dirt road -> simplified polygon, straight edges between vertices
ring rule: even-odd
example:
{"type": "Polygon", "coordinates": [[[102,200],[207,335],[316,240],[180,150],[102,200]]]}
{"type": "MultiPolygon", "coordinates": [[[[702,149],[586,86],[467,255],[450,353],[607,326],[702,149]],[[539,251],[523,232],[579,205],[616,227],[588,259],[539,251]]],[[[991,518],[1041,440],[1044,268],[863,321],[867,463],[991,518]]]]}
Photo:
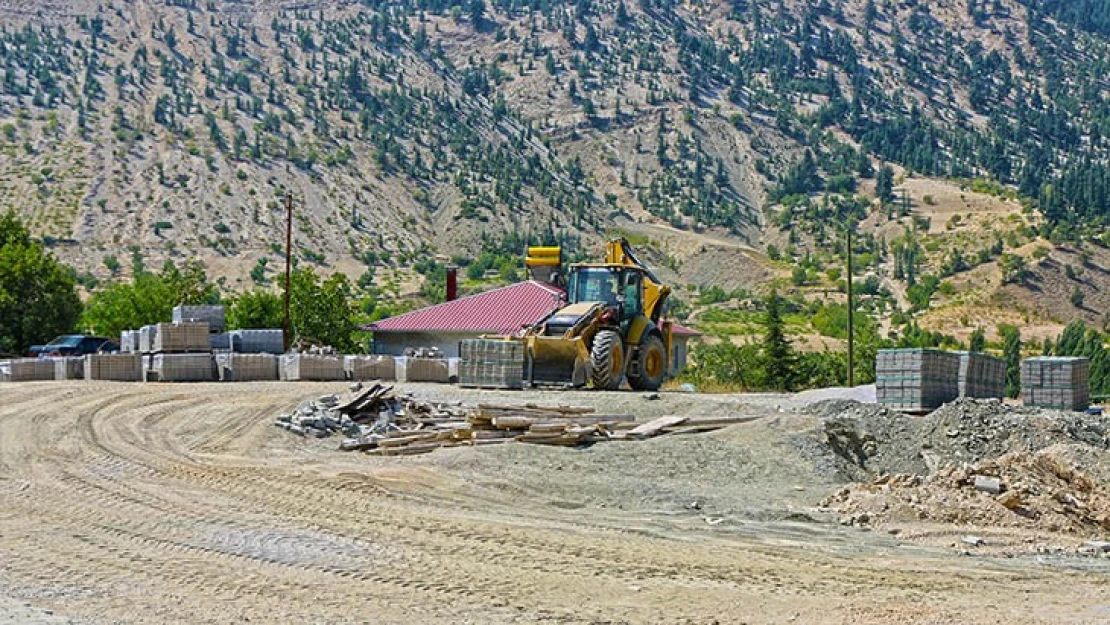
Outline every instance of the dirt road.
{"type": "MultiPolygon", "coordinates": [[[[832,487],[794,467],[795,459],[782,449],[761,444],[770,433],[795,426],[787,413],[713,435],[597,445],[587,451],[511,445],[451,449],[415,458],[373,458],[334,451],[336,441],[299,439],[270,425],[275,414],[308,397],[344,389],[336,384],[174,385],[45,383],[0,385],[0,623],[310,623],[866,623],[1106,623],[1110,618],[1106,571],[1057,566],[1035,560],[970,558],[947,551],[900,544],[892,537],[809,520],[806,506],[832,487]]],[[[641,401],[644,411],[742,410],[745,400],[666,395],[659,403],[632,396],[593,395],[595,402],[627,409],[641,401]]],[[[768,410],[770,398],[749,409],[768,410]]]]}

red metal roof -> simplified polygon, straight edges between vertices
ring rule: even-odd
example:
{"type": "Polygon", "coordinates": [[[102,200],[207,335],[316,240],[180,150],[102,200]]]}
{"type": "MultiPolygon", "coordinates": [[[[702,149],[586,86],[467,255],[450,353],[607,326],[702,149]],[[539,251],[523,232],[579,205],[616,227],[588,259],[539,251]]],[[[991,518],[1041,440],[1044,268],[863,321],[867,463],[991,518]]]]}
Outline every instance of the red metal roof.
{"type": "MultiPolygon", "coordinates": [[[[564,303],[564,292],[556,287],[535,281],[526,281],[396,316],[367,325],[364,329],[376,332],[457,332],[501,334],[515,334],[525,326],[530,326],[564,303]]],[[[700,333],[675,323],[671,327],[675,336],[700,336],[700,333]]]]}
{"type": "Polygon", "coordinates": [[[672,323],[672,334],[676,336],[684,336],[693,337],[702,336],[702,333],[687,327],[681,325],[677,323],[672,323]]]}
{"type": "Polygon", "coordinates": [[[535,281],[526,281],[385,319],[369,325],[365,329],[377,332],[472,332],[514,334],[524,326],[533,324],[562,304],[563,290],[535,281]]]}

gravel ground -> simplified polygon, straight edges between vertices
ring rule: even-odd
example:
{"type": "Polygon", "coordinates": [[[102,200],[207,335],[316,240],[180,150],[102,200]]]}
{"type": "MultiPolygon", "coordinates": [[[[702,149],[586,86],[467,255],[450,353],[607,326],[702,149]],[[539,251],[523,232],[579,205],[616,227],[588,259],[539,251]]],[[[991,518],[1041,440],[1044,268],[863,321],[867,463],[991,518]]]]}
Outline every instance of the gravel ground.
{"type": "MultiPolygon", "coordinates": [[[[534,391],[491,393],[428,385],[403,385],[421,398],[443,401],[592,405],[605,412],[634,414],[642,420],[665,414],[762,416],[759,420],[708,433],[565,449],[519,444],[440,450],[423,456],[384,458],[337,451],[337,440],[301,438],[271,425],[275,416],[310,398],[347,390],[344,384],[123,384],[74,382],[5,384],[0,405],[0,623],[350,623],[448,624],[463,623],[810,623],[820,625],[871,623],[1049,624],[1102,622],[1110,611],[1106,596],[1107,568],[1096,559],[1064,553],[1053,560],[964,557],[939,538],[985,528],[910,523],[897,534],[838,524],[837,513],[819,504],[848,484],[847,466],[870,476],[873,466],[855,464],[827,439],[834,399],[806,409],[812,398],[776,395],[699,395],[534,391]]],[[[854,427],[887,435],[877,414],[870,422],[857,403],[839,402],[854,427]]]]}

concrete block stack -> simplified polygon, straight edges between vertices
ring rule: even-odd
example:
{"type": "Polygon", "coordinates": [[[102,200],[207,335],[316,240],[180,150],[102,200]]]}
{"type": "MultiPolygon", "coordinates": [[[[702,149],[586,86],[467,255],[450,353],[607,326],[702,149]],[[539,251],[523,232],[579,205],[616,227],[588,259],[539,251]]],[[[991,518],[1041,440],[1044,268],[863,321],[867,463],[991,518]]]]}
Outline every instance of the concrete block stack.
{"type": "Polygon", "coordinates": [[[120,352],[125,353],[137,353],[140,351],[139,346],[139,339],[140,331],[136,330],[126,330],[121,332],[120,343],[120,352]]]}
{"type": "Polygon", "coordinates": [[[246,329],[244,330],[236,330],[229,333],[231,341],[232,351],[248,354],[282,354],[284,350],[284,342],[283,329],[246,329]]]}
{"type": "Polygon", "coordinates": [[[137,332],[138,332],[137,352],[141,354],[147,354],[153,351],[154,338],[157,328],[154,324],[141,327],[137,332]]]}
{"type": "Polygon", "coordinates": [[[244,354],[231,352],[231,353],[216,354],[215,358],[220,381],[273,381],[279,379],[278,356],[274,354],[244,354]]]}
{"type": "Polygon", "coordinates": [[[322,381],[331,381],[346,380],[343,357],[337,355],[293,353],[281,355],[279,362],[279,376],[282,381],[299,381],[303,380],[322,381]]]}
{"type": "Polygon", "coordinates": [[[1003,398],[1005,391],[1005,361],[999,358],[980,353],[970,352],[959,352],[960,359],[958,383],[959,391],[959,397],[974,398],[1003,398]]]}
{"type": "Polygon", "coordinates": [[[54,380],[59,381],[84,379],[84,369],[85,357],[60,357],[53,359],[54,369],[54,380]]]}
{"type": "Polygon", "coordinates": [[[1084,411],[1090,406],[1090,387],[1089,378],[1090,362],[1087,358],[1069,357],[1037,357],[1023,360],[1021,366],[1022,399],[1025,405],[1067,410],[1084,411]]]}
{"type": "Polygon", "coordinates": [[[450,378],[448,361],[442,358],[397,357],[395,361],[395,379],[399,382],[424,382],[447,383],[450,378]]]}
{"type": "Polygon", "coordinates": [[[225,333],[215,333],[209,334],[209,347],[214,352],[228,352],[233,351],[233,342],[231,333],[223,332],[225,333]]]}
{"type": "Polygon", "coordinates": [[[381,355],[361,356],[348,355],[344,357],[344,365],[348,379],[359,381],[376,380],[391,381],[396,378],[396,364],[392,356],[381,355]]]}
{"type": "Polygon", "coordinates": [[[213,381],[216,377],[212,354],[207,352],[200,353],[157,353],[150,356],[149,370],[153,373],[154,380],[164,382],[194,382],[213,381]]]}
{"type": "Polygon", "coordinates": [[[225,310],[223,306],[212,306],[208,305],[194,306],[180,305],[175,307],[172,312],[172,321],[176,324],[182,324],[192,322],[202,322],[207,324],[211,333],[218,334],[226,332],[226,325],[225,310]]]}
{"type": "Polygon", "coordinates": [[[216,372],[211,353],[211,333],[209,324],[205,321],[183,321],[172,323],[161,323],[143,328],[140,332],[140,343],[145,349],[145,368],[150,374],[143,376],[156,381],[169,382],[189,382],[212,381],[216,379],[216,372]],[[143,331],[150,336],[149,345],[143,338],[143,331]]]}
{"type": "Polygon", "coordinates": [[[129,381],[141,381],[143,377],[142,354],[106,353],[104,354],[92,354],[85,356],[84,373],[86,380],[129,381]]]}
{"type": "Polygon", "coordinates": [[[876,394],[878,403],[905,412],[925,412],[933,410],[948,402],[955,400],[959,394],[959,379],[960,357],[954,353],[931,349],[891,349],[879,351],[876,364],[876,394]]]}
{"type": "Polygon", "coordinates": [[[43,358],[23,358],[11,360],[8,366],[7,380],[14,382],[37,381],[53,381],[55,377],[55,367],[53,359],[43,358]]]}
{"type": "Polygon", "coordinates": [[[161,323],[155,325],[152,343],[149,351],[156,354],[175,353],[187,353],[210,352],[211,348],[209,339],[210,329],[206,322],[184,322],[182,323],[161,323]]]}
{"type": "Polygon", "coordinates": [[[524,375],[524,343],[517,341],[489,340],[476,339],[460,341],[460,361],[458,371],[459,384],[464,387],[481,388],[518,389],[523,387],[524,375]]]}

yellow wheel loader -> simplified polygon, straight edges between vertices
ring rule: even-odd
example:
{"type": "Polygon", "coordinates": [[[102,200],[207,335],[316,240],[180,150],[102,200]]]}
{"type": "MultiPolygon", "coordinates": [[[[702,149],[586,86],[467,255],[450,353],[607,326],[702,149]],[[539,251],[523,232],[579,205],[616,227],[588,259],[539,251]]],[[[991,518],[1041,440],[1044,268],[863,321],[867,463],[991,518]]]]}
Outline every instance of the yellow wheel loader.
{"type": "MultiPolygon", "coordinates": [[[[633,390],[657,390],[670,373],[671,323],[662,318],[664,305],[671,291],[633,253],[626,239],[616,239],[607,243],[605,263],[570,265],[566,280],[567,305],[551,313],[516,339],[525,341],[525,381],[534,384],[592,385],[596,389],[616,390],[626,377],[633,390]]],[[[533,272],[547,272],[549,278],[560,279],[561,259],[559,247],[529,248],[526,263],[533,272]]]]}

